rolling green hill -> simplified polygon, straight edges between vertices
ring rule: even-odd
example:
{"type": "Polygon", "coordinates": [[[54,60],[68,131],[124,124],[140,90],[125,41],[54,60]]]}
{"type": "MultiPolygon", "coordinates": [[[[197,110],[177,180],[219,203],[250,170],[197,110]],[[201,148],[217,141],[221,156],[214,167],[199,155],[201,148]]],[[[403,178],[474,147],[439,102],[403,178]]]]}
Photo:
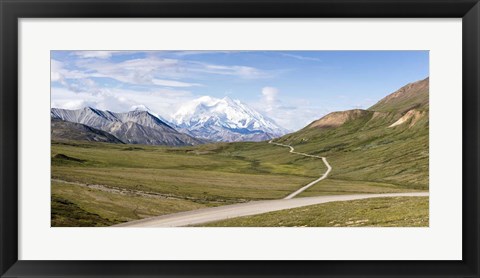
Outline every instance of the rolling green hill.
{"type": "MultiPolygon", "coordinates": [[[[351,110],[332,113],[310,124],[298,132],[291,133],[275,141],[293,146],[300,152],[318,155],[326,156],[334,169],[329,177],[331,181],[338,179],[343,180],[379,182],[398,185],[405,188],[427,190],[428,186],[429,133],[428,104],[428,77],[427,79],[407,85],[396,92],[386,97],[367,110],[351,110]]],[[[310,194],[331,182],[327,181],[311,189],[310,194]]]]}

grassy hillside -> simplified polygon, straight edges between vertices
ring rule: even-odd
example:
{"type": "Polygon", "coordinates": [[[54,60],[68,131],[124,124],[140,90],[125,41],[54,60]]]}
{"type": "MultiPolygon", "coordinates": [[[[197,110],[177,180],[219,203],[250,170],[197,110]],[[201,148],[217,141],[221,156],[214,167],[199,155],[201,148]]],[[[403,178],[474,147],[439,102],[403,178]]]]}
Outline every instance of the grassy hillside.
{"type": "Polygon", "coordinates": [[[333,169],[328,179],[307,191],[303,195],[313,195],[323,187],[338,185],[336,181],[349,182],[364,181],[388,184],[411,190],[427,190],[429,182],[428,176],[429,155],[428,78],[407,85],[386,97],[367,110],[359,109],[332,113],[312,123],[300,131],[285,136],[275,141],[294,146],[297,151],[318,155],[326,156],[333,169]]]}
{"type": "Polygon", "coordinates": [[[398,119],[394,114],[372,113],[348,122],[337,128],[322,129],[308,128],[281,138],[277,141],[294,146],[297,151],[318,155],[326,156],[333,169],[329,178],[350,181],[367,181],[392,184],[411,189],[428,189],[428,175],[429,143],[428,118],[424,117],[412,127],[407,124],[392,127],[388,127],[398,119]]]}
{"type": "Polygon", "coordinates": [[[393,198],[375,198],[360,200],[328,203],[298,208],[273,212],[251,216],[241,217],[205,224],[204,226],[215,227],[429,227],[429,202],[428,197],[395,197],[393,198]]]}

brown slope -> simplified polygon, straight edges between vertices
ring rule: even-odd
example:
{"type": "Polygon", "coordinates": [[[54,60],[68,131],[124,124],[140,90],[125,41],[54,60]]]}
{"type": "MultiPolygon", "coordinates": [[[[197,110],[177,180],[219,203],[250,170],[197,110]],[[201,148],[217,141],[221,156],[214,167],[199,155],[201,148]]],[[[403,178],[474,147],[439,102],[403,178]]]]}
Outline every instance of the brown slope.
{"type": "Polygon", "coordinates": [[[395,92],[387,96],[368,109],[368,110],[372,111],[387,112],[395,112],[403,114],[412,109],[421,110],[428,110],[429,104],[429,78],[427,77],[426,79],[411,83],[404,86],[395,92]]]}
{"type": "Polygon", "coordinates": [[[351,110],[334,112],[328,114],[320,119],[313,122],[305,128],[331,128],[338,127],[342,125],[347,122],[354,120],[373,114],[373,112],[365,110],[359,109],[355,109],[351,110]]]}

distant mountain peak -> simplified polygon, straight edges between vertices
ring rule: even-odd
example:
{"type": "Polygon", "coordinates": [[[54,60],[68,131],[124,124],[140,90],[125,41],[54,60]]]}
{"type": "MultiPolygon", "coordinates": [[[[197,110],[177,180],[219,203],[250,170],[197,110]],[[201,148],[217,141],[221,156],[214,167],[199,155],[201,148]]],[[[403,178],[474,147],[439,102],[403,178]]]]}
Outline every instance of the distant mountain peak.
{"type": "Polygon", "coordinates": [[[129,112],[145,112],[157,117],[159,116],[155,113],[148,107],[145,105],[141,104],[139,105],[135,105],[130,108],[129,112]]]}
{"type": "Polygon", "coordinates": [[[215,98],[207,95],[206,96],[202,96],[196,99],[196,101],[207,102],[215,102],[219,100],[215,98]]]}
{"type": "MultiPolygon", "coordinates": [[[[102,111],[98,109],[90,106],[86,106],[88,107],[84,107],[83,110],[87,112],[99,113],[97,112],[102,111]]],[[[107,112],[109,112],[108,110],[107,112]]]]}
{"type": "Polygon", "coordinates": [[[130,108],[131,111],[150,111],[150,109],[146,106],[142,104],[143,105],[135,105],[130,108]]]}
{"type": "Polygon", "coordinates": [[[229,97],[229,96],[225,96],[221,99],[224,101],[228,103],[230,103],[239,104],[240,102],[239,100],[235,100],[229,97]]]}
{"type": "Polygon", "coordinates": [[[279,126],[272,120],[238,100],[234,100],[227,96],[220,99],[208,96],[202,96],[183,105],[173,116],[173,121],[176,125],[195,137],[219,141],[259,141],[271,139],[285,134],[287,131],[283,128],[279,126]]]}

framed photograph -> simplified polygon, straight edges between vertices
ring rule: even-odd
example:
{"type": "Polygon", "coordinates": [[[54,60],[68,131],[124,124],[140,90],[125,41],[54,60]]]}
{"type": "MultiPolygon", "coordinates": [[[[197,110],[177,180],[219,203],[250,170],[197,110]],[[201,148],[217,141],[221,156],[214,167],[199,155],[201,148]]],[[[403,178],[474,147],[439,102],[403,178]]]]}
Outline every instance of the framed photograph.
{"type": "Polygon", "coordinates": [[[0,1],[1,29],[1,102],[0,116],[1,238],[0,277],[89,277],[146,276],[163,277],[192,276],[213,277],[479,277],[478,175],[479,75],[479,5],[477,1],[429,0],[401,1],[198,1],[4,1],[0,1]]]}

